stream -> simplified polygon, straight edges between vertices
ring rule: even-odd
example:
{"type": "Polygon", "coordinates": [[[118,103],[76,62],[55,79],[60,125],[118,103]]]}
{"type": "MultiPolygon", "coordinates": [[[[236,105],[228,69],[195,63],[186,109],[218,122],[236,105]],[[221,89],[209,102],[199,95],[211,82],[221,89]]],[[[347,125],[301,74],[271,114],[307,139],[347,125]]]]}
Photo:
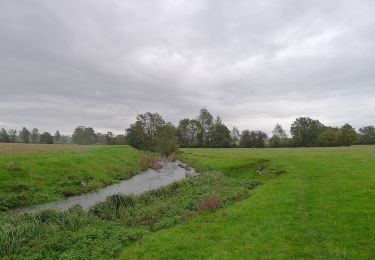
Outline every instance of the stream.
{"type": "Polygon", "coordinates": [[[65,211],[75,205],[80,205],[85,211],[95,204],[106,200],[107,196],[118,194],[124,194],[128,195],[133,194],[138,194],[170,184],[176,181],[182,180],[190,176],[196,175],[198,173],[193,169],[188,167],[179,161],[161,161],[162,168],[158,170],[149,169],[126,180],[121,181],[118,183],[111,185],[80,195],[69,197],[59,201],[37,205],[22,207],[9,211],[12,213],[31,213],[42,210],[49,209],[53,209],[59,211],[65,211]]]}

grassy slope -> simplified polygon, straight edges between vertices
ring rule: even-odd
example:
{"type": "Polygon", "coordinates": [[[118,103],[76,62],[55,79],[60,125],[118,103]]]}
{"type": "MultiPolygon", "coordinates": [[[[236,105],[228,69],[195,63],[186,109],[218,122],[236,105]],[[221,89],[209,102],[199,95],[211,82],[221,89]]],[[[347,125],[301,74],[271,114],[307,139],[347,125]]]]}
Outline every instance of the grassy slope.
{"type": "MultiPolygon", "coordinates": [[[[271,163],[280,165],[288,172],[258,188],[253,196],[230,207],[198,217],[187,223],[155,233],[139,244],[125,249],[122,259],[149,258],[167,258],[171,259],[184,258],[270,258],[274,259],[305,258],[334,258],[375,259],[375,146],[359,146],[345,148],[251,149],[231,149],[227,150],[203,149],[184,149],[180,157],[189,162],[200,170],[217,169],[230,174],[236,174],[231,168],[236,165],[245,165],[246,158],[270,159],[271,163]]],[[[237,174],[242,175],[245,169],[240,167],[237,174]]]]}
{"type": "Polygon", "coordinates": [[[87,146],[65,145],[43,145],[21,144],[0,144],[0,211],[9,208],[17,206],[35,204],[48,201],[56,200],[66,195],[71,195],[89,191],[115,182],[128,177],[140,170],[138,163],[141,152],[126,146],[87,146]]]}

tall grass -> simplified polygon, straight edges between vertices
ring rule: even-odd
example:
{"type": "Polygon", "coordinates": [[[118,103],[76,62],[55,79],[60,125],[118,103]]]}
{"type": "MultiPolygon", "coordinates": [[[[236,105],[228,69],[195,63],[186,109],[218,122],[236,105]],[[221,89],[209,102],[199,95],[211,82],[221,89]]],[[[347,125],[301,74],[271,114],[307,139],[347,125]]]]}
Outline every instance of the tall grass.
{"type": "Polygon", "coordinates": [[[4,257],[5,256],[11,256],[17,254],[21,249],[27,241],[29,239],[34,239],[38,237],[42,232],[43,227],[36,222],[35,220],[31,219],[28,221],[20,220],[12,222],[8,220],[0,220],[0,256],[4,257]]]}

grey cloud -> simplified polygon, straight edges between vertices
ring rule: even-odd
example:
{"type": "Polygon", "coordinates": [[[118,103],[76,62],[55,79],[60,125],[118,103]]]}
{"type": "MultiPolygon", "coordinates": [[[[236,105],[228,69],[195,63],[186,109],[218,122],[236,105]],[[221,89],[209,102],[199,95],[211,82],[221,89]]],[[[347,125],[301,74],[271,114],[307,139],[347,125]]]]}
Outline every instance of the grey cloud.
{"type": "Polygon", "coordinates": [[[120,132],[128,126],[139,112],[157,111],[176,124],[180,118],[196,116],[200,107],[205,106],[214,114],[220,114],[228,125],[237,125],[241,128],[260,129],[270,132],[276,121],[287,127],[299,115],[313,116],[328,124],[339,125],[349,121],[356,127],[374,123],[375,75],[372,70],[375,59],[375,4],[371,1],[318,1],[308,2],[295,0],[273,1],[120,1],[116,0],[104,1],[73,0],[61,1],[40,0],[34,1],[2,0],[0,7],[0,127],[35,126],[52,131],[58,128],[69,134],[76,125],[87,124],[99,129],[110,129],[120,132]]]}

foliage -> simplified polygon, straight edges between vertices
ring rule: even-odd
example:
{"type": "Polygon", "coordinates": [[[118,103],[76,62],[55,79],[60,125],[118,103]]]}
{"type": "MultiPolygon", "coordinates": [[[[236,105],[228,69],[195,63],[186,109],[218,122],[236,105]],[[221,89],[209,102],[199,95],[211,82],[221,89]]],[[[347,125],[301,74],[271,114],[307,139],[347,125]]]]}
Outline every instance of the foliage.
{"type": "Polygon", "coordinates": [[[273,136],[270,138],[269,142],[271,147],[283,147],[288,146],[288,137],[284,130],[280,124],[276,124],[272,132],[273,136]]]}
{"type": "Polygon", "coordinates": [[[61,139],[61,135],[59,131],[57,130],[54,135],[54,142],[56,143],[60,143],[61,139]]]}
{"type": "Polygon", "coordinates": [[[349,146],[356,143],[358,139],[358,138],[357,134],[355,130],[351,125],[347,124],[345,124],[339,129],[338,134],[338,143],[341,145],[345,146],[349,146]]]}
{"type": "Polygon", "coordinates": [[[114,145],[115,143],[115,137],[112,132],[108,131],[110,132],[108,132],[104,135],[105,143],[108,145],[114,145]]]}
{"type": "Polygon", "coordinates": [[[235,126],[234,126],[231,131],[230,134],[231,145],[232,147],[236,147],[239,146],[240,138],[240,133],[237,127],[235,126]]]}
{"type": "Polygon", "coordinates": [[[23,143],[29,143],[30,135],[30,131],[25,127],[23,127],[21,131],[19,133],[20,138],[23,143]]]}
{"type": "Polygon", "coordinates": [[[139,114],[135,123],[131,124],[131,125],[127,130],[127,137],[129,144],[138,149],[154,151],[156,150],[157,141],[158,133],[160,129],[165,123],[164,119],[157,113],[152,113],[148,112],[144,114],[139,114]]]}
{"type": "Polygon", "coordinates": [[[210,138],[210,147],[222,148],[226,148],[231,146],[231,142],[230,131],[223,123],[219,117],[217,117],[210,129],[209,134],[210,138]]]}
{"type": "Polygon", "coordinates": [[[175,152],[177,147],[176,136],[176,130],[174,126],[170,123],[168,123],[158,128],[157,139],[155,149],[155,151],[167,156],[175,152]]]}
{"type": "Polygon", "coordinates": [[[260,131],[253,131],[245,130],[241,133],[240,142],[240,147],[249,148],[263,148],[267,139],[267,135],[264,132],[260,131]]]}
{"type": "Polygon", "coordinates": [[[104,136],[105,144],[110,145],[123,145],[127,144],[126,137],[125,135],[121,134],[115,136],[112,132],[108,131],[104,136]]]}
{"type": "Polygon", "coordinates": [[[31,134],[31,142],[34,143],[38,143],[39,141],[39,130],[37,128],[33,128],[31,134]]]}
{"type": "Polygon", "coordinates": [[[317,144],[318,138],[320,133],[324,130],[324,126],[317,120],[314,120],[310,118],[306,117],[300,117],[295,120],[291,126],[291,131],[290,131],[293,137],[300,146],[308,146],[306,147],[318,145],[317,144]]]}
{"type": "Polygon", "coordinates": [[[203,130],[201,125],[199,121],[195,120],[191,120],[187,118],[180,120],[177,131],[178,139],[179,143],[181,147],[201,147],[203,142],[202,138],[202,134],[203,130]]]}
{"type": "Polygon", "coordinates": [[[203,147],[210,147],[211,145],[210,131],[213,125],[213,117],[211,113],[205,108],[200,109],[200,113],[197,119],[201,126],[201,130],[202,142],[203,147]]]}
{"type": "Polygon", "coordinates": [[[10,141],[7,131],[3,128],[2,128],[0,132],[0,142],[9,143],[10,141]]]}
{"type": "Polygon", "coordinates": [[[359,129],[359,140],[361,144],[375,144],[375,127],[371,125],[370,126],[366,126],[359,129]]]}
{"type": "Polygon", "coordinates": [[[49,133],[47,132],[43,132],[45,133],[40,134],[39,138],[39,142],[42,144],[52,144],[54,143],[53,136],[49,133]]]}
{"type": "Polygon", "coordinates": [[[10,144],[11,143],[15,143],[16,141],[17,134],[17,130],[13,129],[9,129],[8,132],[8,136],[10,144]]]}
{"type": "Polygon", "coordinates": [[[91,145],[96,143],[97,141],[97,134],[96,136],[94,129],[91,127],[79,126],[77,127],[76,127],[73,133],[72,138],[73,143],[83,145],[91,145]]]}
{"type": "Polygon", "coordinates": [[[319,146],[327,147],[331,146],[337,146],[338,144],[338,131],[334,129],[330,128],[327,128],[327,129],[320,133],[320,134],[318,138],[318,142],[319,146]]]}

